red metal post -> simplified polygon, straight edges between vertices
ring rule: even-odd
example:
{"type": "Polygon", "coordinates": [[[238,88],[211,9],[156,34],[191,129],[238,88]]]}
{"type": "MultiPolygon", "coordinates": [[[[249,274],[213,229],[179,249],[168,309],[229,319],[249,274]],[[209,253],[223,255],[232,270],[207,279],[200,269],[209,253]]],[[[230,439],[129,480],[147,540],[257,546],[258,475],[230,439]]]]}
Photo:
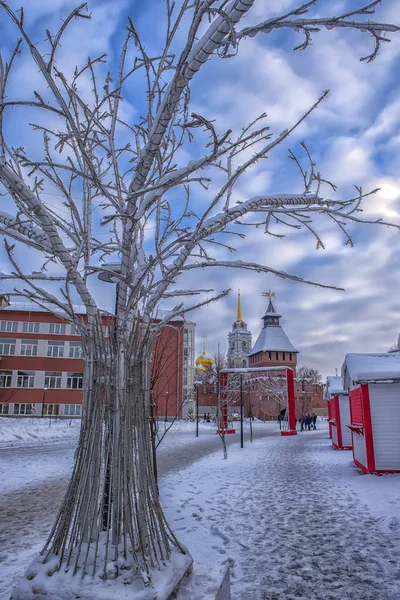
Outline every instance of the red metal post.
{"type": "Polygon", "coordinates": [[[288,436],[297,435],[296,424],[295,399],[294,382],[293,369],[286,369],[287,385],[287,398],[288,426],[288,430],[284,431],[280,431],[282,436],[288,436]]]}

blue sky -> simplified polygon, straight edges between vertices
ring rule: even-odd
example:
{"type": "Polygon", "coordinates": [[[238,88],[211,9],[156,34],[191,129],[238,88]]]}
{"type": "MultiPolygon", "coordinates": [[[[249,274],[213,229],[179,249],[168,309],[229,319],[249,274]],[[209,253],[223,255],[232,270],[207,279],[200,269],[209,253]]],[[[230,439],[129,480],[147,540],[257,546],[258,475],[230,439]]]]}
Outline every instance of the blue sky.
{"type": "MultiPolygon", "coordinates": [[[[355,184],[366,190],[380,187],[381,191],[364,204],[365,216],[400,222],[400,181],[398,168],[400,156],[400,81],[397,75],[400,65],[400,34],[391,34],[392,43],[384,45],[378,58],[370,65],[358,59],[372,50],[372,39],[356,31],[324,31],[314,35],[312,46],[304,52],[293,52],[292,48],[302,42],[298,34],[282,31],[242,41],[238,57],[228,60],[212,59],[195,79],[192,86],[192,110],[214,120],[220,132],[229,127],[237,130],[263,111],[267,112],[270,129],[277,134],[289,126],[313,103],[323,90],[331,89],[328,99],[270,158],[250,171],[237,190],[238,198],[244,199],[260,193],[301,192],[301,184],[293,164],[287,158],[289,148],[297,150],[302,139],[306,142],[323,175],[338,185],[337,197],[346,198],[353,194],[355,184]]],[[[326,245],[326,250],[316,250],[314,238],[304,232],[289,231],[283,240],[264,236],[260,230],[251,232],[239,245],[235,258],[260,262],[323,283],[346,288],[346,293],[316,288],[268,276],[230,270],[203,271],[203,287],[232,288],[232,294],[219,303],[192,313],[189,317],[197,323],[197,350],[201,351],[201,336],[207,335],[207,351],[212,354],[218,343],[226,349],[228,332],[236,315],[236,290],[241,288],[243,313],[256,342],[266,301],[261,294],[271,288],[276,294],[276,307],[283,316],[282,323],[293,344],[301,351],[299,363],[313,365],[326,376],[341,366],[346,352],[385,352],[395,341],[399,332],[400,232],[385,227],[350,226],[355,248],[346,247],[343,235],[325,220],[318,225],[326,245]]],[[[94,0],[88,4],[93,16],[91,21],[74,24],[62,49],[60,61],[66,70],[84,62],[89,54],[108,53],[111,67],[115,65],[127,15],[135,22],[149,50],[159,48],[163,31],[163,0],[132,0],[108,2],[94,0]]],[[[26,5],[26,17],[33,39],[43,40],[46,27],[53,30],[76,2],[68,0],[30,0],[26,5]]],[[[246,21],[255,23],[300,4],[293,0],[270,3],[259,0],[246,21]]],[[[13,86],[21,94],[37,80],[35,70],[26,56],[22,54],[13,86]]],[[[34,148],[35,138],[28,128],[22,129],[17,115],[9,116],[10,135],[15,142],[34,148]]],[[[374,19],[400,24],[397,0],[384,0],[374,19]]],[[[355,5],[353,1],[322,0],[317,6],[320,14],[337,14],[355,5]]],[[[0,47],[4,53],[15,38],[15,32],[0,17],[0,47]]],[[[132,97],[126,99],[127,113],[133,119],[139,114],[142,100],[132,89],[132,97]]],[[[112,290],[94,281],[93,289],[106,305],[112,305],[112,290]]],[[[22,2],[10,0],[9,5],[16,9],[22,2]]],[[[195,157],[198,146],[186,150],[195,157]]],[[[2,254],[3,269],[7,270],[6,259],[2,254]]],[[[207,199],[199,196],[198,203],[207,199]]]]}

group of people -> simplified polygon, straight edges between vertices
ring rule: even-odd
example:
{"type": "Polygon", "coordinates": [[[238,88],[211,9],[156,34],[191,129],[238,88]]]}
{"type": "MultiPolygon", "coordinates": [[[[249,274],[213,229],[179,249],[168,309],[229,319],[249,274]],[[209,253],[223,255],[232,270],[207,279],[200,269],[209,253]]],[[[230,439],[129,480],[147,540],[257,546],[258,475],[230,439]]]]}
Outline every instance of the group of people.
{"type": "Polygon", "coordinates": [[[316,429],[317,416],[313,412],[311,415],[308,413],[304,415],[299,419],[300,429],[301,431],[306,430],[316,429]]]}
{"type": "Polygon", "coordinates": [[[204,413],[204,417],[203,422],[211,422],[211,417],[210,413],[204,413]]]}

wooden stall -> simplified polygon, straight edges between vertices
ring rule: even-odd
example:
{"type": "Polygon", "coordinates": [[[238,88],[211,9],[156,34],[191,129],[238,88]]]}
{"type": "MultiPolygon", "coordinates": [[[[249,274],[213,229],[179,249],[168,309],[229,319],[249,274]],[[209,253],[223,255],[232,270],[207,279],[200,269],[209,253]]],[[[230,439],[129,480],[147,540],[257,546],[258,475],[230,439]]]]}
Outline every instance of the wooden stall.
{"type": "Polygon", "coordinates": [[[343,389],[342,378],[338,376],[328,376],[324,392],[324,397],[328,404],[329,435],[332,440],[332,446],[338,450],[352,450],[352,439],[351,432],[349,428],[351,424],[349,398],[348,392],[343,389]]]}
{"type": "Polygon", "coordinates": [[[384,354],[347,354],[342,369],[344,387],[349,393],[351,422],[349,426],[352,433],[353,456],[355,464],[366,473],[393,473],[400,472],[400,352],[395,352],[384,354]]]}

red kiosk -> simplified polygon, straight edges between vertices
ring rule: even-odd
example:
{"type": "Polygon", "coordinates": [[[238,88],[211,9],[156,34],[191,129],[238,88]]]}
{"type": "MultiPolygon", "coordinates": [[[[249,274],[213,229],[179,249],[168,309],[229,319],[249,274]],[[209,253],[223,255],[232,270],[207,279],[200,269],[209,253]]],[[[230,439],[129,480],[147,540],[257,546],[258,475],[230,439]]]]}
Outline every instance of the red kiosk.
{"type": "Polygon", "coordinates": [[[328,407],[329,435],[332,440],[332,447],[339,450],[352,450],[352,441],[351,432],[348,426],[351,424],[349,399],[348,392],[344,391],[341,377],[337,376],[328,376],[324,392],[324,397],[327,401],[328,407]]]}
{"type": "Polygon", "coordinates": [[[344,387],[349,390],[351,421],[349,427],[352,433],[354,463],[364,472],[376,474],[391,473],[400,473],[400,351],[386,354],[347,354],[342,369],[344,387]]]}

